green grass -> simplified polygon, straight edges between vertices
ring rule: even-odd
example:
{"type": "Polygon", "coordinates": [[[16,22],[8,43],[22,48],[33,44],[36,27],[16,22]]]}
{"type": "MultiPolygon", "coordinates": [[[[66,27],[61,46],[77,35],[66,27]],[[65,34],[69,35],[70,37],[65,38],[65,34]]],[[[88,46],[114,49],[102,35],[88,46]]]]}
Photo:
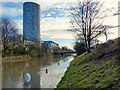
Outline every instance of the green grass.
{"type": "Polygon", "coordinates": [[[106,88],[108,86],[112,85],[118,81],[119,77],[118,72],[120,72],[120,67],[117,63],[117,60],[115,58],[109,59],[105,59],[97,61],[93,60],[89,61],[84,61],[86,56],[89,55],[85,53],[80,56],[79,56],[72,61],[70,66],[66,72],[64,76],[57,86],[59,88],[70,88],[68,89],[77,88],[106,88]]]}

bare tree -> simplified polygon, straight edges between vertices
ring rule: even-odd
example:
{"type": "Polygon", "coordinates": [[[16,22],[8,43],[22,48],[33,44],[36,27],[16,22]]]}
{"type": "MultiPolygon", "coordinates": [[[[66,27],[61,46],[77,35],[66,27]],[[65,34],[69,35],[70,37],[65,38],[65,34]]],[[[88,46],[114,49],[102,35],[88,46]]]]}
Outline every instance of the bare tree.
{"type": "Polygon", "coordinates": [[[103,6],[104,2],[100,3],[102,2],[94,2],[91,0],[86,0],[88,1],[79,2],[73,6],[71,12],[70,11],[72,18],[71,16],[71,21],[73,28],[74,29],[70,30],[76,33],[77,33],[78,37],[80,37],[84,39],[85,44],[87,52],[90,52],[91,48],[90,50],[91,46],[91,41],[95,39],[99,36],[103,34],[105,34],[106,35],[106,39],[107,41],[107,34],[106,30],[105,25],[103,25],[104,18],[108,17],[108,13],[113,9],[109,9],[103,10],[102,8],[102,4],[103,6]]]}
{"type": "Polygon", "coordinates": [[[13,23],[10,19],[6,18],[2,18],[0,21],[0,33],[2,41],[3,49],[3,54],[2,52],[3,57],[5,57],[9,43],[10,39],[10,36],[14,36],[15,35],[17,30],[16,31],[16,27],[15,23],[13,23]]]}

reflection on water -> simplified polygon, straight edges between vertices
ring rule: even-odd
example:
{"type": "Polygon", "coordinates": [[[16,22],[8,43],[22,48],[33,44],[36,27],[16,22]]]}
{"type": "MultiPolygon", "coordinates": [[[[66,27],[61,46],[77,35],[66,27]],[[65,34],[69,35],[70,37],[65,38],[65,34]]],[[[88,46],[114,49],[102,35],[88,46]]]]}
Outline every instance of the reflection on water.
{"type": "Polygon", "coordinates": [[[2,87],[5,88],[27,88],[25,87],[30,88],[55,88],[56,86],[63,76],[68,67],[70,62],[73,58],[73,56],[69,56],[69,57],[50,58],[34,58],[34,59],[29,61],[29,62],[13,63],[3,63],[3,67],[2,76],[3,76],[2,83],[2,87]],[[29,85],[24,85],[24,81],[23,77],[27,72],[31,75],[31,79],[29,83],[27,84],[29,85]]]}

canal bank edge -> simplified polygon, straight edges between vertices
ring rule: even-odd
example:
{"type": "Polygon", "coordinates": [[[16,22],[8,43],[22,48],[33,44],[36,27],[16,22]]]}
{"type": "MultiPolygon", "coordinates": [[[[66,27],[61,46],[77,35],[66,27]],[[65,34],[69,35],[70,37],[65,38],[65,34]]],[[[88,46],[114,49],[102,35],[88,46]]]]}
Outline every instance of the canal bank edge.
{"type": "Polygon", "coordinates": [[[50,53],[42,53],[44,54],[40,54],[40,56],[36,56],[26,55],[12,56],[7,56],[3,58],[2,57],[2,61],[3,63],[10,62],[25,62],[31,60],[31,58],[35,58],[46,57],[50,57],[54,56],[50,53]]]}
{"type": "Polygon", "coordinates": [[[79,88],[100,88],[104,89],[115,88],[117,89],[120,88],[120,74],[119,76],[120,70],[120,55],[119,57],[120,47],[119,49],[120,38],[117,39],[108,41],[109,42],[99,45],[99,47],[95,49],[90,53],[85,53],[81,55],[76,58],[71,62],[70,66],[66,72],[64,76],[61,80],[57,86],[58,90],[60,88],[66,88],[70,89],[79,88]]]}
{"type": "Polygon", "coordinates": [[[32,57],[28,55],[22,55],[20,56],[10,56],[3,58],[2,59],[3,64],[4,63],[11,62],[22,62],[29,61],[32,57]]]}

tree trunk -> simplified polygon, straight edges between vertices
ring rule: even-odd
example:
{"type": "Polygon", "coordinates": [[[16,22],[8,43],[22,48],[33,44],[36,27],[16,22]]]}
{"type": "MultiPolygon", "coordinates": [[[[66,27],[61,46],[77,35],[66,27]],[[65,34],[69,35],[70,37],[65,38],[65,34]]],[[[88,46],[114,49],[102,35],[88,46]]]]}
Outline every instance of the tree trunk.
{"type": "Polygon", "coordinates": [[[87,51],[88,53],[91,52],[90,45],[90,40],[88,40],[88,50],[87,51]]]}
{"type": "Polygon", "coordinates": [[[108,38],[107,34],[105,34],[106,38],[106,43],[108,39],[108,38]]]}

